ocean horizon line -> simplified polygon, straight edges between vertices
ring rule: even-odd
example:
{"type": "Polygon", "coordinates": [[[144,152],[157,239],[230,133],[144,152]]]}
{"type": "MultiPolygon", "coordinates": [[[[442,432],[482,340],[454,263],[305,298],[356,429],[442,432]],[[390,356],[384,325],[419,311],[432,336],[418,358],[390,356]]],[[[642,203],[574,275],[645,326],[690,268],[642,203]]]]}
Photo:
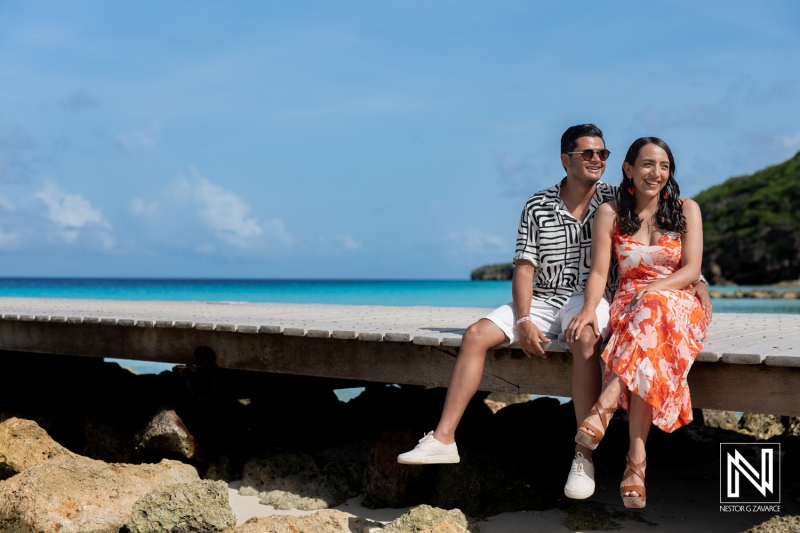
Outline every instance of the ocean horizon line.
{"type": "Polygon", "coordinates": [[[450,281],[457,282],[463,281],[492,282],[498,281],[507,282],[511,280],[475,280],[468,278],[288,278],[278,277],[274,278],[232,277],[176,277],[162,276],[154,277],[146,276],[140,277],[118,276],[0,276],[0,281],[7,280],[20,280],[43,281],[61,280],[68,281],[155,281],[232,281],[303,282],[400,282],[406,281],[411,282],[446,282],[450,281]]]}

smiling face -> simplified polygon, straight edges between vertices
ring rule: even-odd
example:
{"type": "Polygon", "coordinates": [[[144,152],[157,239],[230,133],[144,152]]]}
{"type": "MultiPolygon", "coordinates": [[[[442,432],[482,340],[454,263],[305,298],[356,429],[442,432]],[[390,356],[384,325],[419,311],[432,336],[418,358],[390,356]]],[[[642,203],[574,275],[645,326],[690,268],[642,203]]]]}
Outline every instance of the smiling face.
{"type": "MultiPolygon", "coordinates": [[[[580,153],[574,154],[561,154],[562,165],[565,167],[568,179],[576,180],[592,184],[598,182],[602,176],[606,166],[606,162],[601,160],[596,152],[590,161],[585,161],[580,153]]],[[[604,149],[605,145],[602,138],[585,136],[577,139],[576,147],[570,151],[579,152],[589,149],[595,151],[604,149]]]]}
{"type": "Polygon", "coordinates": [[[623,162],[623,170],[628,178],[632,180],[636,194],[644,195],[648,197],[657,196],[667,184],[670,173],[670,161],[669,156],[665,150],[659,146],[653,143],[642,146],[633,165],[623,162]]]}

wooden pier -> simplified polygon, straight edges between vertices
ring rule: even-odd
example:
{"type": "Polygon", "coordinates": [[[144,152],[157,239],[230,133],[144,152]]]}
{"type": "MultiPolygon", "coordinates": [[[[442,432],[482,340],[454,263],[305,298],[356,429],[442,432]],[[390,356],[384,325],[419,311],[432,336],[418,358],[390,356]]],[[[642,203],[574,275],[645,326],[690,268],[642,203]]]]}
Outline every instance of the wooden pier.
{"type": "MultiPolygon", "coordinates": [[[[0,298],[0,350],[8,351],[191,364],[197,363],[197,354],[204,354],[204,362],[222,368],[438,387],[446,387],[464,329],[491,309],[466,308],[150,301],[94,300],[26,298],[0,298]]],[[[774,314],[716,314],[704,347],[688,376],[694,407],[800,416],[800,315],[774,314]]],[[[549,344],[547,358],[528,358],[515,346],[494,350],[488,354],[481,390],[570,396],[571,356],[556,342],[549,344]]]]}

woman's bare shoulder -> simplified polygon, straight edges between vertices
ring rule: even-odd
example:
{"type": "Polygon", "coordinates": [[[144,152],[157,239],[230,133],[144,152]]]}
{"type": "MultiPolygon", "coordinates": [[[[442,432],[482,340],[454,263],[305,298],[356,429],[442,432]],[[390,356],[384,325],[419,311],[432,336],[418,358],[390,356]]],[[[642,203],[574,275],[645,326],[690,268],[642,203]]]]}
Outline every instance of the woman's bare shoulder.
{"type": "Polygon", "coordinates": [[[700,215],[700,208],[696,201],[689,198],[683,198],[682,201],[682,208],[684,215],[688,215],[693,214],[700,215]]]}
{"type": "Polygon", "coordinates": [[[612,201],[603,203],[599,206],[597,210],[597,214],[604,216],[616,216],[617,210],[616,202],[612,201]]]}

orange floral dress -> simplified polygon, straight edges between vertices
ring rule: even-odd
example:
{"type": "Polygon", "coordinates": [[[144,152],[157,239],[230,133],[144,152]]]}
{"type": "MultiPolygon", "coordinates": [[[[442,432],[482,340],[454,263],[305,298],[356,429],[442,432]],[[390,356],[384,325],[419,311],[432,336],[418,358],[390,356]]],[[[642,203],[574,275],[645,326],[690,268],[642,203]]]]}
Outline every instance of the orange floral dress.
{"type": "Polygon", "coordinates": [[[692,421],[692,408],[687,378],[690,368],[702,346],[709,322],[701,305],[690,289],[648,291],[631,308],[627,308],[635,291],[657,280],[665,278],[680,268],[682,251],[680,234],[667,232],[654,246],[645,245],[619,232],[615,224],[613,244],[620,275],[620,284],[610,309],[612,334],[602,356],[606,364],[605,378],[606,384],[615,373],[627,385],[620,397],[619,406],[628,411],[630,393],[638,394],[653,407],[653,424],[668,433],[692,421]]]}

